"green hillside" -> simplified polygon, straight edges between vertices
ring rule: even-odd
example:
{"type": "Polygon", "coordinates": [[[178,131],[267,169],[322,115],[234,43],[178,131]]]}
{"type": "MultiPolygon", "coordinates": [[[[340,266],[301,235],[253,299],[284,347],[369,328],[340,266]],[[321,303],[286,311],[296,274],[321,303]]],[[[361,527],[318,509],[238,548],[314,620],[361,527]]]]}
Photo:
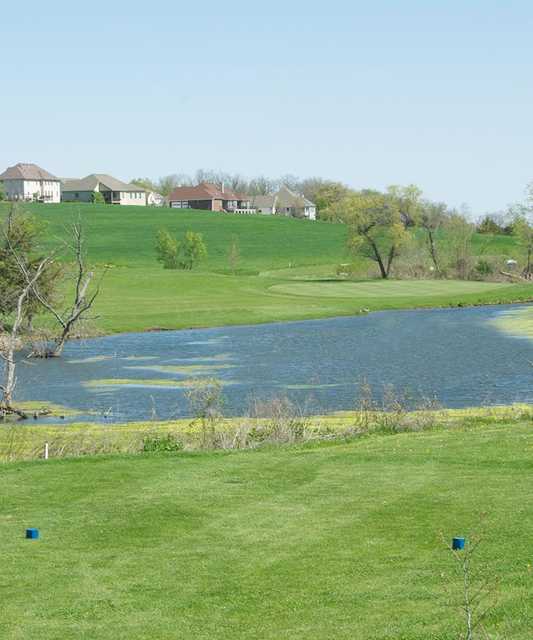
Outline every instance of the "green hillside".
{"type": "MultiPolygon", "coordinates": [[[[56,246],[65,235],[65,225],[81,215],[87,230],[90,261],[100,268],[110,265],[96,310],[98,316],[97,329],[107,332],[138,331],[154,328],[183,328],[315,318],[354,314],[364,310],[509,302],[533,299],[533,286],[477,282],[402,281],[388,282],[373,281],[360,283],[335,281],[336,266],[351,259],[346,253],[344,225],[265,216],[245,216],[196,211],[95,205],[48,205],[30,204],[25,208],[47,223],[46,235],[48,247],[56,246]],[[208,258],[193,273],[164,270],[155,259],[155,235],[161,227],[179,236],[189,229],[203,234],[209,253],[208,258]],[[240,259],[234,276],[230,268],[228,254],[233,237],[238,239],[240,259]]],[[[516,250],[511,237],[479,236],[474,241],[479,255],[515,254],[516,250]]],[[[362,275],[372,265],[359,259],[362,275]]],[[[5,214],[8,205],[2,204],[0,210],[5,214]]]]}
{"type": "Polygon", "coordinates": [[[47,234],[50,239],[64,235],[64,223],[81,215],[87,228],[91,258],[98,263],[110,262],[119,266],[139,267],[143,266],[158,267],[155,261],[155,236],[158,229],[163,227],[175,234],[179,235],[190,229],[203,234],[210,255],[202,267],[206,270],[228,269],[227,253],[233,236],[238,236],[242,268],[256,271],[294,266],[337,263],[343,256],[345,230],[343,226],[278,217],[254,215],[249,216],[165,208],[127,207],[71,204],[47,205],[35,204],[25,205],[25,209],[47,222],[48,226],[47,234]]]}
{"type": "Polygon", "coordinates": [[[462,587],[453,559],[445,546],[453,536],[485,533],[474,566],[496,587],[496,604],[485,621],[492,640],[529,640],[533,625],[530,529],[533,525],[533,508],[530,498],[532,433],[530,424],[517,424],[388,436],[371,436],[349,443],[228,453],[150,454],[7,464],[3,466],[0,529],[2,560],[2,612],[0,630],[1,638],[149,640],[192,638],[196,640],[282,639],[457,640],[460,632],[462,587]],[[27,541],[22,536],[27,526],[40,528],[40,541],[27,541]]]}

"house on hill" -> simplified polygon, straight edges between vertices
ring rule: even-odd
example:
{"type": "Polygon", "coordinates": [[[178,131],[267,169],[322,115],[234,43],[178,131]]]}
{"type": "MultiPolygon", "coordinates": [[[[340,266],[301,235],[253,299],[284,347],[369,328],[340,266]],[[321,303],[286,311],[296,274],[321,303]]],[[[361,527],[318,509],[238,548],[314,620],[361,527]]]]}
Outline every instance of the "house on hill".
{"type": "Polygon", "coordinates": [[[245,195],[237,194],[230,190],[208,183],[202,183],[196,186],[188,186],[178,187],[172,192],[168,198],[170,208],[189,209],[199,209],[215,211],[242,212],[250,212],[250,197],[245,195]]]}
{"type": "Polygon", "coordinates": [[[62,200],[65,202],[92,202],[94,199],[94,194],[98,192],[102,195],[106,204],[146,206],[147,202],[146,193],[145,189],[137,185],[125,183],[113,177],[106,174],[92,174],[80,179],[63,179],[62,184],[62,200]]]}
{"type": "Polygon", "coordinates": [[[284,184],[277,193],[273,194],[253,196],[252,201],[252,207],[262,214],[279,215],[316,220],[316,205],[303,196],[292,191],[287,187],[284,184]]]}
{"type": "Polygon", "coordinates": [[[60,179],[34,164],[28,163],[19,163],[14,166],[10,167],[0,175],[0,181],[4,186],[7,200],[16,201],[36,201],[48,203],[59,203],[61,199],[61,183],[60,179]]]}

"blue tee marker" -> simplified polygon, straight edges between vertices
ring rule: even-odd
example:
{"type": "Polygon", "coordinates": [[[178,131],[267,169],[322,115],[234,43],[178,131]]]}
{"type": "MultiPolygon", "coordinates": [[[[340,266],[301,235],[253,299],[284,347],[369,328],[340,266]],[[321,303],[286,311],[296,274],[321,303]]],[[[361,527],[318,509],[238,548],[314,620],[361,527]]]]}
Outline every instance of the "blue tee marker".
{"type": "Polygon", "coordinates": [[[27,529],[26,530],[26,539],[38,539],[39,537],[39,530],[35,528],[29,528],[27,529]]]}
{"type": "Polygon", "coordinates": [[[452,541],[452,549],[457,551],[458,550],[464,550],[465,546],[465,538],[459,537],[454,537],[452,541]]]}

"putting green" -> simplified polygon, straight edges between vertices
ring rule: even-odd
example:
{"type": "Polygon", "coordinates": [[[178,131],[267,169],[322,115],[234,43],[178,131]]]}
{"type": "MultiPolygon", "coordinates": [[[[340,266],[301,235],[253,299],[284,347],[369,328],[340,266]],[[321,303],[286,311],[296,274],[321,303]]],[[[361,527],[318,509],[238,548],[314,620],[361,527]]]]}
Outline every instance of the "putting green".
{"type": "Polygon", "coordinates": [[[400,281],[389,280],[385,281],[351,282],[334,281],[294,282],[279,284],[270,287],[270,291],[283,294],[318,297],[345,298],[351,298],[355,297],[366,298],[407,297],[411,298],[443,296],[447,295],[481,293],[507,286],[503,283],[462,281],[449,280],[443,281],[400,281]]]}

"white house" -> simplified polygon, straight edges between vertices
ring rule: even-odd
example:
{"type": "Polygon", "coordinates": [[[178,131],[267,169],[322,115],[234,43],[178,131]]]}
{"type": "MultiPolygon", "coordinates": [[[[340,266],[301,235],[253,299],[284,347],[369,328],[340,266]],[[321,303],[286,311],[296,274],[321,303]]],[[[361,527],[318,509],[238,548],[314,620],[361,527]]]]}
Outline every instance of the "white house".
{"type": "Polygon", "coordinates": [[[106,174],[92,174],[81,179],[63,179],[62,188],[62,200],[66,202],[92,202],[94,198],[94,193],[99,192],[102,196],[106,204],[131,205],[146,206],[147,202],[146,194],[146,190],[136,185],[125,183],[113,177],[106,174]]]}
{"type": "Polygon", "coordinates": [[[316,205],[303,196],[292,191],[287,187],[284,184],[277,193],[273,194],[254,196],[252,199],[252,207],[262,214],[279,215],[316,220],[316,205]]]}
{"type": "Polygon", "coordinates": [[[61,183],[60,179],[34,164],[28,163],[18,163],[17,165],[10,167],[0,175],[0,181],[4,186],[7,199],[15,201],[36,201],[48,203],[59,203],[61,200],[61,183]]]}

